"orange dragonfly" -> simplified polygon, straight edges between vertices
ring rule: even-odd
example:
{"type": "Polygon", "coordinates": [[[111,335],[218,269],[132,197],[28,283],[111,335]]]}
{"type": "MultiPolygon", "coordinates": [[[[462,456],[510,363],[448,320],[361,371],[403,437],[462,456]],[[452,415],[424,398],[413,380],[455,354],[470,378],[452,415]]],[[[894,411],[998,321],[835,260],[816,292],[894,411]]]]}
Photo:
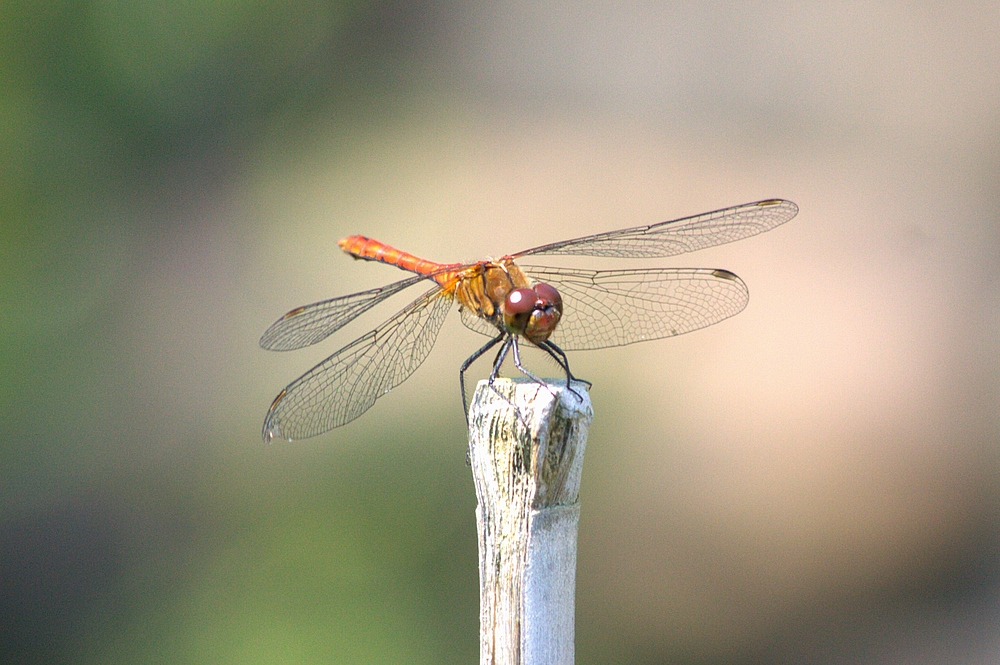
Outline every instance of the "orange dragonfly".
{"type": "Polygon", "coordinates": [[[748,302],[748,288],[737,275],[723,269],[651,268],[600,271],[514,264],[517,258],[539,255],[574,255],[621,258],[657,258],[685,253],[746,238],[771,229],[795,217],[799,208],[789,200],[769,199],[675,220],[551,243],[492,260],[467,264],[430,262],[360,235],[340,239],[339,247],[356,258],[387,263],[416,274],[390,285],[294,308],[269,327],[259,342],[264,349],[282,351],[314,345],[390,296],[427,279],[434,286],[375,329],[335,352],[282,390],[270,406],[261,431],[264,440],[308,438],[353,421],[371,407],[377,399],[409,377],[429,354],[452,302],[458,301],[463,324],[491,339],[462,364],[459,375],[463,404],[467,408],[464,373],[474,361],[500,343],[489,380],[492,384],[507,354],[512,354],[516,367],[531,379],[543,383],[521,365],[518,343],[521,337],[551,356],[566,374],[568,381],[574,380],[565,351],[607,348],[677,335],[712,325],[740,312],[748,302]]]}

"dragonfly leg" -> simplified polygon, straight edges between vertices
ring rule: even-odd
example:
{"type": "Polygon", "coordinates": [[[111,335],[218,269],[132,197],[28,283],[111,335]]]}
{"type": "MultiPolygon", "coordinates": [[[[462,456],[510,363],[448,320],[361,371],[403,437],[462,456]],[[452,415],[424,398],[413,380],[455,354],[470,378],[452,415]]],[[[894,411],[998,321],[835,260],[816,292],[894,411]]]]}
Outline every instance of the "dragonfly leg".
{"type": "Polygon", "coordinates": [[[520,361],[519,348],[516,336],[512,336],[511,341],[513,356],[513,362],[519,371],[533,381],[539,384],[549,392],[554,395],[546,382],[539,378],[522,366],[520,361]]]}
{"type": "MultiPolygon", "coordinates": [[[[465,361],[460,370],[460,381],[467,422],[469,409],[467,404],[464,378],[464,374],[468,367],[491,348],[502,341],[504,341],[494,360],[488,380],[488,387],[509,404],[517,411],[517,407],[504,395],[497,390],[493,384],[498,375],[503,363],[511,349],[514,349],[516,366],[531,379],[545,386],[544,382],[529,373],[521,367],[517,348],[516,337],[507,333],[502,333],[483,346],[465,361]]],[[[518,411],[518,417],[527,426],[527,422],[518,411]]],[[[469,463],[469,452],[467,451],[467,463],[469,463]]]]}
{"type": "Polygon", "coordinates": [[[500,393],[492,386],[499,373],[501,367],[514,342],[515,337],[509,335],[501,347],[496,356],[488,380],[488,386],[500,395],[500,393]]]}
{"type": "Polygon", "coordinates": [[[521,364],[517,336],[510,335],[498,353],[494,362],[494,366],[488,381],[490,388],[499,396],[510,404],[514,409],[519,419],[526,428],[529,425],[526,419],[514,403],[493,387],[493,383],[497,376],[504,360],[509,352],[513,351],[513,361],[518,370],[534,382],[537,383],[552,394],[547,384],[542,380],[530,372],[521,364]]]}
{"type": "Polygon", "coordinates": [[[572,386],[572,382],[579,381],[587,385],[588,389],[592,387],[592,383],[587,380],[578,378],[573,375],[569,367],[568,358],[563,350],[550,341],[547,340],[537,345],[542,349],[548,353],[567,374],[567,387],[576,397],[582,401],[582,396],[575,391],[572,386]]]}
{"type": "MultiPolygon", "coordinates": [[[[479,358],[494,346],[504,339],[506,333],[500,333],[497,337],[492,339],[468,358],[462,365],[460,369],[460,387],[462,395],[463,407],[468,426],[468,418],[469,410],[464,376],[467,369],[479,358]]],[[[490,384],[492,388],[492,382],[497,370],[496,363],[494,363],[495,367],[490,376],[490,384]]]]}
{"type": "MultiPolygon", "coordinates": [[[[527,421],[522,415],[516,405],[496,389],[493,384],[506,357],[512,348],[514,349],[515,364],[520,368],[518,353],[517,338],[513,335],[509,335],[495,358],[492,370],[488,380],[488,384],[491,390],[509,404],[514,409],[522,423],[527,427],[527,421]]],[[[533,376],[529,375],[533,379],[537,381],[533,376]]]]}

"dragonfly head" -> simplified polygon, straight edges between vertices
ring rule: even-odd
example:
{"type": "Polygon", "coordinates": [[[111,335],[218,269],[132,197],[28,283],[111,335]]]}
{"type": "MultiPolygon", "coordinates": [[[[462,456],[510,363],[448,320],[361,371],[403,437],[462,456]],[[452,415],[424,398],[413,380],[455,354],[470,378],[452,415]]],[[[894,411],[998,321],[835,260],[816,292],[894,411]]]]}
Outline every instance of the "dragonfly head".
{"type": "Polygon", "coordinates": [[[563,307],[561,296],[557,290],[549,284],[540,283],[531,288],[517,288],[509,292],[504,301],[503,315],[505,328],[511,333],[524,336],[535,344],[546,341],[555,329],[562,315],[563,307]]]}

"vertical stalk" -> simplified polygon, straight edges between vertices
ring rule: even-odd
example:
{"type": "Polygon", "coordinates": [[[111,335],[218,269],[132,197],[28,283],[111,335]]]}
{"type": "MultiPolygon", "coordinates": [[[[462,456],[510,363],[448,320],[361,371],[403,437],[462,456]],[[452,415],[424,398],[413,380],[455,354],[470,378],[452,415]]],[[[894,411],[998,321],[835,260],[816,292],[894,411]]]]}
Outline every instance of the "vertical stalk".
{"type": "Polygon", "coordinates": [[[528,380],[497,379],[492,390],[485,381],[479,383],[470,410],[469,457],[473,472],[478,502],[476,514],[479,531],[480,605],[480,665],[557,665],[574,663],[574,603],[580,480],[588,430],[593,414],[585,383],[574,383],[571,390],[553,383],[543,386],[528,380]]]}

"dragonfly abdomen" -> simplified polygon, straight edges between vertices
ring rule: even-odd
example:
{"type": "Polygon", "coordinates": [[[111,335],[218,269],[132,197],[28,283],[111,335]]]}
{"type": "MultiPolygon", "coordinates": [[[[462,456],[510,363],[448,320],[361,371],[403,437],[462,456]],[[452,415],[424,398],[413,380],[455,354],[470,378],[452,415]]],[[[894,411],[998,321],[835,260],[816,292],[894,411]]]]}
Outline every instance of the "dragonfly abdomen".
{"type": "MultiPolygon", "coordinates": [[[[436,281],[440,283],[444,282],[444,276],[439,277],[433,274],[453,266],[449,264],[443,264],[422,259],[414,255],[400,250],[374,239],[359,235],[354,235],[341,239],[338,244],[342,250],[358,259],[377,261],[403,269],[420,275],[433,275],[436,281]]],[[[454,264],[456,268],[460,264],[454,264]]]]}

